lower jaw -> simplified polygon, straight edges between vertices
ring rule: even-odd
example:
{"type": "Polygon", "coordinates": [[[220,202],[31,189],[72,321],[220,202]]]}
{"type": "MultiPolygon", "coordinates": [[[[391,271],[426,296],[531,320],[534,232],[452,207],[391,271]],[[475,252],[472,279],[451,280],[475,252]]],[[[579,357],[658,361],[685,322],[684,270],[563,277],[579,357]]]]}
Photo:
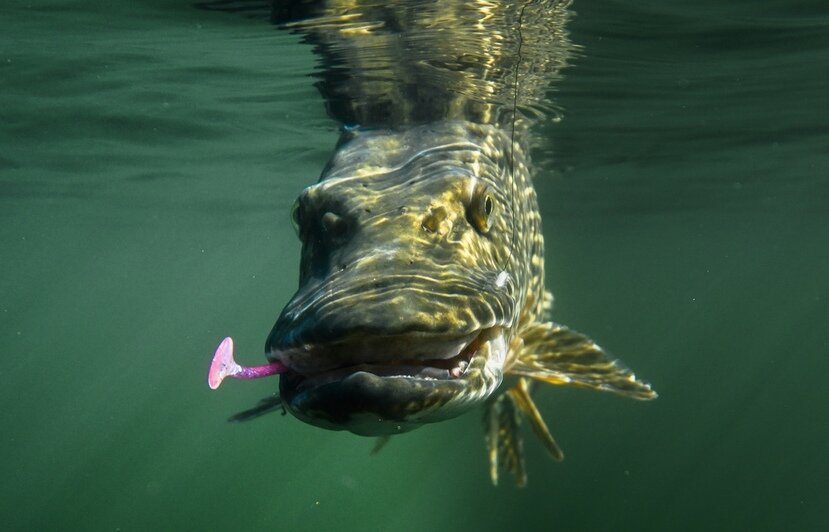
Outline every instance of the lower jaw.
{"type": "Polygon", "coordinates": [[[296,417],[310,424],[332,430],[348,430],[357,434],[370,436],[392,434],[408,431],[420,425],[453,417],[461,413],[448,410],[444,407],[463,394],[469,383],[462,379],[444,380],[389,376],[385,378],[368,372],[358,371],[341,380],[303,390],[290,387],[284,378],[280,378],[280,394],[288,410],[296,417]]]}

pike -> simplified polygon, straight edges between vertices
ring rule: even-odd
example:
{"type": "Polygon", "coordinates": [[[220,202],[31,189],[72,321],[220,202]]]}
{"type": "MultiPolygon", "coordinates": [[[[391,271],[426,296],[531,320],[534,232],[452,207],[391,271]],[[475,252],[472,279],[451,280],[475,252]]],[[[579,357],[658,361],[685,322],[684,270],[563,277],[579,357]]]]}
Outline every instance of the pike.
{"type": "MultiPolygon", "coordinates": [[[[269,364],[245,368],[234,361],[232,340],[226,338],[216,351],[207,382],[215,390],[226,376],[245,379],[279,374],[279,398],[283,407],[298,419],[319,427],[384,438],[483,407],[491,478],[497,485],[500,467],[512,473],[520,486],[526,483],[520,426],[525,420],[555,460],[564,458],[531,396],[532,382],[594,389],[642,400],[657,397],[651,387],[587,337],[551,320],[552,295],[544,287],[544,247],[539,206],[531,178],[528,129],[532,122],[516,113],[515,105],[507,121],[500,105],[442,105],[438,119],[420,120],[423,110],[410,107],[409,115],[393,120],[375,118],[382,101],[366,97],[371,105],[340,108],[343,123],[360,123],[361,127],[345,127],[333,155],[318,182],[302,191],[293,210],[293,220],[302,243],[299,288],[280,314],[267,339],[265,351],[269,364]]],[[[331,9],[293,26],[329,46],[334,39],[361,38],[378,28],[370,2],[364,2],[360,16],[331,9]]],[[[505,19],[521,21],[524,9],[505,13],[505,19]]],[[[566,4],[553,2],[560,19],[566,4]]],[[[334,84],[323,92],[330,95],[343,88],[334,84]]]]}

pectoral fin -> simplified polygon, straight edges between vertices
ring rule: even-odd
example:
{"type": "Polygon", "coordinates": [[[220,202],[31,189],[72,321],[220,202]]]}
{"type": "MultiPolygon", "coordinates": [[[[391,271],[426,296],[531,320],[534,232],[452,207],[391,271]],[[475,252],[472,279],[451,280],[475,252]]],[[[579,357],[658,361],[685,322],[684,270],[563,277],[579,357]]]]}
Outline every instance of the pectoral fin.
{"type": "Polygon", "coordinates": [[[375,455],[381,451],[390,440],[391,436],[389,435],[383,435],[376,438],[375,443],[373,447],[370,452],[370,455],[375,455]]]}
{"type": "Polygon", "coordinates": [[[494,485],[498,484],[499,467],[502,467],[512,473],[518,486],[525,486],[527,479],[523,454],[523,445],[520,430],[520,414],[513,401],[507,393],[488,403],[485,414],[486,438],[490,464],[490,471],[491,479],[494,485]]]}
{"type": "Polygon", "coordinates": [[[563,452],[551,434],[548,428],[530,395],[529,390],[529,385],[526,379],[521,378],[517,384],[507,392],[509,396],[530,423],[532,429],[544,445],[551,457],[557,461],[562,461],[564,457],[563,452]]]}
{"type": "Polygon", "coordinates": [[[648,384],[637,379],[633,373],[619,361],[610,356],[590,339],[561,325],[549,322],[530,325],[521,335],[523,345],[508,373],[552,384],[577,386],[616,393],[624,396],[642,400],[655,399],[657,395],[648,384]]]}
{"type": "Polygon", "coordinates": [[[286,412],[281,399],[278,395],[273,395],[263,399],[255,406],[247,410],[238,413],[230,417],[227,421],[234,422],[245,422],[262,416],[276,410],[281,410],[283,416],[286,412]]]}

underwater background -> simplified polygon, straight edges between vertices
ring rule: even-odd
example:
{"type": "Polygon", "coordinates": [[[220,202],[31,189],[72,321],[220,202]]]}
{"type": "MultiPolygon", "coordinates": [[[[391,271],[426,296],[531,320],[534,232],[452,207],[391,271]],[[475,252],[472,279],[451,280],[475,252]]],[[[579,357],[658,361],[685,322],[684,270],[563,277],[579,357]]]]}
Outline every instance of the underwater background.
{"type": "Polygon", "coordinates": [[[0,347],[0,528],[7,530],[503,530],[824,530],[829,524],[829,391],[829,17],[822,2],[666,2],[576,1],[567,29],[578,51],[550,92],[563,116],[537,126],[536,177],[547,245],[547,284],[557,297],[553,318],[591,336],[653,384],[661,397],[649,404],[573,389],[536,386],[535,397],[567,459],[555,464],[533,438],[526,439],[528,487],[490,486],[480,412],[397,436],[378,454],[370,457],[373,439],[318,429],[277,413],[243,424],[226,419],[276,391],[276,381],[230,382],[214,393],[206,385],[207,365],[218,341],[232,334],[244,363],[259,363],[266,334],[297,286],[299,246],[288,216],[296,194],[315,181],[335,146],[337,130],[312,82],[318,59],[298,35],[276,29],[260,16],[197,9],[191,2],[154,0],[104,2],[10,0],[0,14],[0,347]]]}

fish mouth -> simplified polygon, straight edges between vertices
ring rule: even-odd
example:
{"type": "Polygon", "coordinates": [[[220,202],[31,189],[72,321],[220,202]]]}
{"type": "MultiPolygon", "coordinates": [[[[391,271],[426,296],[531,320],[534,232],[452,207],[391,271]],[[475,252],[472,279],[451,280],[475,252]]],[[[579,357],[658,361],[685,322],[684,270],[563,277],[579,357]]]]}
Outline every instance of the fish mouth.
{"type": "MultiPolygon", "coordinates": [[[[447,340],[448,350],[430,355],[397,357],[368,352],[359,363],[348,357],[341,366],[312,370],[305,364],[301,372],[291,368],[280,377],[280,394],[287,409],[304,421],[327,429],[346,430],[364,435],[378,435],[402,432],[423,424],[456,416],[490,394],[500,383],[505,355],[502,327],[490,327],[473,334],[447,340]]],[[[388,352],[394,350],[394,339],[386,339],[388,352]]],[[[339,344],[333,350],[344,349],[339,344]]]]}
{"type": "Polygon", "coordinates": [[[481,341],[481,333],[473,338],[457,355],[446,358],[416,358],[386,359],[352,364],[318,372],[294,373],[302,380],[299,384],[299,390],[306,389],[345,379],[352,374],[360,372],[370,373],[379,377],[409,378],[431,380],[446,380],[460,378],[469,366],[470,361],[477,351],[481,341]]]}

